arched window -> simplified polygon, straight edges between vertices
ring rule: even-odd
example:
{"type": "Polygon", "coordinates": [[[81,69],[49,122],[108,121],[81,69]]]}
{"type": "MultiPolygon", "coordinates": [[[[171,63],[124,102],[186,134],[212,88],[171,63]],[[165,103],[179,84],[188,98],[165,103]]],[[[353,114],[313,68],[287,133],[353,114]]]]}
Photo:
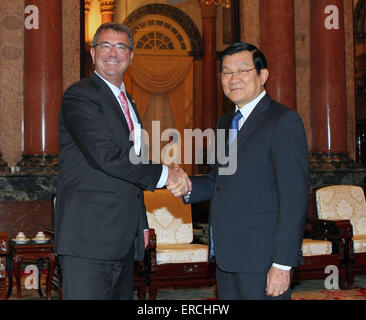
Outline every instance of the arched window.
{"type": "Polygon", "coordinates": [[[147,15],[134,22],[131,27],[135,40],[135,53],[140,54],[177,55],[188,55],[190,49],[190,42],[184,30],[174,21],[168,17],[156,15],[147,15]]]}

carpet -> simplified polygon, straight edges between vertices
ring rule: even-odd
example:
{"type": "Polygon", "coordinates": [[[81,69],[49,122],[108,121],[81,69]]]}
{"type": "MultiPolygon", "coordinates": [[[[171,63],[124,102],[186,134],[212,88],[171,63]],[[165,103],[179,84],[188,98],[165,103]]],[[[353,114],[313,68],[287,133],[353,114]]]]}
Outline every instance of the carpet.
{"type": "Polygon", "coordinates": [[[292,293],[291,300],[366,300],[366,288],[353,288],[355,289],[343,290],[320,290],[296,292],[292,293]]]}

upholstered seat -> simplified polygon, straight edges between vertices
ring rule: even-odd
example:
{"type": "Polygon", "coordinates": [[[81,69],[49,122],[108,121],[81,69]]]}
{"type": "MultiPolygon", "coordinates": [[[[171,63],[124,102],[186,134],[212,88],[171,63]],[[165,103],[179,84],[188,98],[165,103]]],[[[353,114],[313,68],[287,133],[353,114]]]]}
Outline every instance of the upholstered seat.
{"type": "MultiPolygon", "coordinates": [[[[172,207],[169,201],[166,206],[155,209],[151,212],[147,211],[149,227],[154,229],[156,234],[156,251],[157,255],[156,260],[157,264],[170,263],[199,262],[207,262],[208,256],[208,249],[207,245],[197,244],[192,244],[193,238],[192,218],[189,205],[185,206],[185,205],[180,206],[180,210],[176,210],[176,207],[172,207]]],[[[172,200],[177,203],[175,198],[171,199],[172,195],[166,194],[170,201],[172,200]]],[[[152,206],[153,204],[149,202],[148,207],[152,206]]],[[[150,201],[154,201],[152,197],[149,197],[150,201]]],[[[165,192],[156,191],[163,194],[165,192]]]]}
{"type": "Polygon", "coordinates": [[[328,255],[332,254],[332,244],[330,241],[322,240],[303,239],[302,246],[302,250],[304,258],[305,257],[321,255],[328,255]]]}
{"type": "Polygon", "coordinates": [[[171,195],[169,191],[165,189],[160,189],[153,192],[145,191],[144,193],[146,210],[150,229],[153,229],[156,242],[150,240],[150,244],[148,249],[149,255],[149,265],[151,269],[149,274],[150,292],[150,298],[155,300],[158,287],[167,287],[171,286],[176,287],[193,287],[203,285],[209,285],[215,283],[214,264],[208,264],[208,245],[192,243],[193,239],[193,233],[191,207],[190,205],[184,205],[182,199],[177,199],[171,195]]]}
{"type": "Polygon", "coordinates": [[[352,240],[348,241],[346,246],[347,260],[348,285],[352,287],[355,273],[366,273],[366,203],[363,189],[359,186],[347,185],[335,185],[321,188],[316,191],[316,199],[318,215],[319,219],[334,221],[343,220],[349,220],[352,227],[352,240]]]}
{"type": "Polygon", "coordinates": [[[352,238],[353,239],[354,249],[354,253],[366,253],[366,235],[357,235],[352,238]]]}
{"type": "Polygon", "coordinates": [[[198,244],[162,244],[157,246],[156,250],[157,254],[157,264],[172,263],[200,262],[207,262],[208,258],[208,249],[206,245],[198,244]]]}
{"type": "Polygon", "coordinates": [[[313,189],[310,194],[307,221],[305,229],[305,237],[302,243],[302,260],[299,265],[295,268],[293,276],[294,281],[310,279],[324,279],[329,275],[325,272],[326,266],[333,265],[337,267],[339,271],[339,287],[343,289],[345,288],[346,276],[346,272],[341,263],[343,256],[343,242],[338,237],[338,235],[333,235],[332,230],[328,230],[325,234],[318,232],[320,227],[321,228],[327,229],[327,225],[325,225],[317,218],[316,211],[315,192],[313,189]]]}

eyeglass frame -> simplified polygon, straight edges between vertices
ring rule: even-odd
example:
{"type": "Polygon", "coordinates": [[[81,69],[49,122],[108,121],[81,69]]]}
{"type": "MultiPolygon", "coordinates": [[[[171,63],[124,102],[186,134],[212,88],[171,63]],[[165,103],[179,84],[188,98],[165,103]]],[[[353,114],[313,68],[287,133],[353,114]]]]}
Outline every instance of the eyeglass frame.
{"type": "Polygon", "coordinates": [[[221,72],[219,73],[219,77],[223,80],[226,74],[227,77],[236,75],[241,76],[248,75],[250,71],[257,69],[254,67],[250,69],[239,69],[238,71],[228,72],[227,73],[221,72]]]}
{"type": "MultiPolygon", "coordinates": [[[[133,50],[132,48],[123,43],[116,43],[114,44],[107,41],[104,41],[97,43],[94,45],[93,46],[94,48],[99,45],[100,46],[103,44],[111,45],[108,51],[105,51],[109,53],[112,49],[114,47],[116,51],[116,52],[121,53],[126,53],[128,49],[129,50],[133,50]],[[117,46],[121,46],[122,47],[118,49],[117,46]]],[[[102,49],[102,51],[106,49],[100,48],[101,51],[102,49]]]]}

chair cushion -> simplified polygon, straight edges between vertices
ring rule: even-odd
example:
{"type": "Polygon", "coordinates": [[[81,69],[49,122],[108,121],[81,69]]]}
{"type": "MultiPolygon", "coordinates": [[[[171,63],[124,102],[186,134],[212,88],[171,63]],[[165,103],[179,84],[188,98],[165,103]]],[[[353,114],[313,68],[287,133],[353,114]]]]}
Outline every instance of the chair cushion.
{"type": "Polygon", "coordinates": [[[153,192],[147,191],[144,192],[146,210],[149,228],[154,228],[158,244],[190,244],[193,240],[193,233],[191,209],[191,205],[185,205],[181,199],[178,199],[171,195],[169,191],[165,189],[158,189],[153,192]]]}
{"type": "Polygon", "coordinates": [[[316,198],[318,215],[319,219],[332,220],[350,220],[353,228],[353,235],[366,235],[366,203],[364,193],[362,188],[358,186],[344,185],[335,185],[318,189],[316,192],[316,198]]]}
{"type": "Polygon", "coordinates": [[[353,237],[354,247],[354,252],[357,253],[366,253],[366,235],[358,235],[353,237]]]}
{"type": "Polygon", "coordinates": [[[332,254],[332,243],[329,241],[321,240],[303,239],[302,246],[303,256],[309,256],[324,255],[328,255],[332,254]]]}
{"type": "Polygon", "coordinates": [[[199,244],[159,244],[156,249],[157,255],[156,254],[157,264],[174,263],[184,263],[203,262],[207,262],[208,258],[208,246],[199,244]]]}

